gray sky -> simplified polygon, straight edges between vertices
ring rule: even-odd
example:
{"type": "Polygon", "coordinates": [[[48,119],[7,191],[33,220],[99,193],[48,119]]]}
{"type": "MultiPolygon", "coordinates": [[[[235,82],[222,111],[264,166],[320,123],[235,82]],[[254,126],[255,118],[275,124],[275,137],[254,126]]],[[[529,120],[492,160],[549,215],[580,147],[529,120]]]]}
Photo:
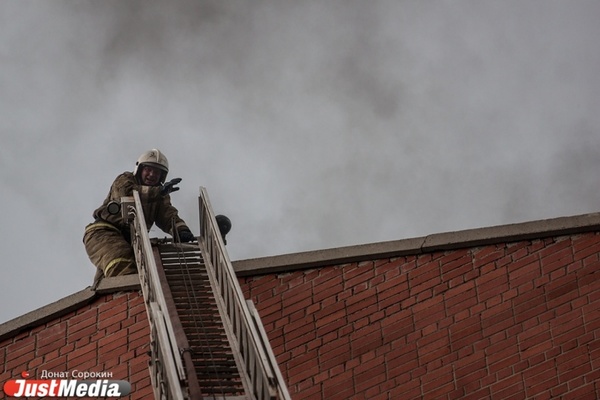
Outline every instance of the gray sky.
{"type": "MultiPolygon", "coordinates": [[[[171,177],[182,177],[181,190],[171,196],[182,216],[198,234],[197,198],[200,185],[207,187],[215,212],[227,214],[234,222],[227,249],[233,260],[421,236],[433,233],[595,212],[600,204],[598,189],[600,105],[600,2],[592,0],[319,1],[178,1],[0,0],[0,177],[3,220],[0,247],[3,263],[0,284],[0,323],[88,287],[95,273],[82,245],[82,231],[118,174],[132,169],[139,154],[153,147],[161,149],[171,161],[171,177]]],[[[166,236],[155,228],[153,236],[166,236]]]]}

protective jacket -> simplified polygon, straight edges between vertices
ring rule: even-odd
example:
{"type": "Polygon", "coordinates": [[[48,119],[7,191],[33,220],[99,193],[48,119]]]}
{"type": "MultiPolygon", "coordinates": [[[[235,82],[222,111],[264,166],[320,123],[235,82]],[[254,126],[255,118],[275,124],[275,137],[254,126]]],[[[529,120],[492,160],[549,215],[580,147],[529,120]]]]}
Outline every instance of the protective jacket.
{"type": "Polygon", "coordinates": [[[107,205],[112,201],[120,202],[121,197],[132,196],[135,189],[139,192],[146,224],[149,230],[154,223],[163,231],[172,235],[176,232],[172,232],[173,222],[177,230],[185,229],[189,230],[185,223],[178,215],[178,210],[171,204],[170,195],[160,195],[161,186],[150,186],[140,185],[132,172],[124,172],[116,178],[111,187],[109,193],[101,206],[94,211],[93,215],[96,222],[101,221],[110,223],[124,232],[128,232],[129,228],[128,222],[123,220],[120,213],[113,215],[108,212],[107,205]]]}

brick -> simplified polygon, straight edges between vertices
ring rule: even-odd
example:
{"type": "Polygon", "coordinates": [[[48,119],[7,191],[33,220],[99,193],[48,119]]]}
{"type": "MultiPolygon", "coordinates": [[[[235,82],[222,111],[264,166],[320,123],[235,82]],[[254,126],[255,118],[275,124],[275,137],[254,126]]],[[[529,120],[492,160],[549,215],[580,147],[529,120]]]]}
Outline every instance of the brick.
{"type": "Polygon", "coordinates": [[[322,337],[333,332],[335,337],[339,336],[335,332],[339,330],[348,324],[346,317],[342,317],[331,321],[329,323],[317,328],[317,332],[316,332],[318,337],[322,337]]]}
{"type": "Polygon", "coordinates": [[[287,384],[293,385],[306,380],[311,380],[313,376],[319,372],[319,366],[315,359],[315,363],[311,364],[307,364],[300,367],[289,369],[290,377],[287,384]]]}
{"type": "Polygon", "coordinates": [[[4,347],[0,353],[3,357],[3,361],[8,361],[13,360],[20,357],[25,354],[30,354],[34,352],[36,347],[36,336],[29,336],[21,339],[12,343],[8,344],[4,347]]]}
{"type": "Polygon", "coordinates": [[[64,332],[61,334],[57,334],[49,336],[42,337],[38,337],[36,345],[36,354],[43,354],[60,348],[66,344],[66,335],[64,332]]]}
{"type": "MultiPolygon", "coordinates": [[[[555,251],[551,253],[545,254],[541,253],[541,265],[543,274],[548,274],[553,271],[559,268],[564,267],[573,262],[573,257],[572,250],[569,246],[561,249],[554,249],[555,251]]],[[[569,241],[564,241],[565,245],[562,246],[568,245],[569,241]]]]}
{"type": "Polygon", "coordinates": [[[477,353],[470,356],[461,359],[455,363],[455,374],[457,378],[464,377],[478,371],[483,371],[485,374],[486,364],[485,355],[482,353],[477,353]]]}
{"type": "Polygon", "coordinates": [[[340,285],[343,281],[343,267],[325,267],[319,269],[319,275],[313,279],[313,283],[314,287],[320,286],[325,288],[329,287],[330,288],[335,287],[340,288],[340,285]]]}
{"type": "MultiPolygon", "coordinates": [[[[385,318],[381,322],[381,326],[384,327],[388,326],[393,325],[400,321],[406,322],[408,320],[412,321],[413,312],[409,309],[400,309],[394,313],[387,313],[387,309],[386,311],[385,318]]],[[[411,325],[415,325],[412,322],[411,325]]]]}
{"type": "Polygon", "coordinates": [[[287,291],[291,291],[291,290],[296,288],[305,282],[304,276],[302,272],[303,271],[295,271],[284,277],[284,280],[287,284],[287,291]]]}
{"type": "Polygon", "coordinates": [[[526,387],[522,381],[522,377],[518,375],[512,375],[492,385],[491,386],[491,391],[494,395],[494,397],[505,399],[513,398],[514,399],[520,398],[524,399],[526,397],[518,397],[518,395],[524,396],[523,392],[526,387]]]}
{"type": "MultiPolygon", "coordinates": [[[[329,301],[331,303],[337,303],[338,299],[344,292],[341,290],[330,289],[321,287],[315,287],[314,292],[313,299],[312,297],[314,303],[328,304],[325,302],[329,301]]],[[[346,297],[347,297],[351,294],[347,294],[346,297]]]]}
{"type": "MultiPolygon", "coordinates": [[[[286,313],[290,314],[294,313],[298,311],[304,311],[310,306],[313,304],[313,300],[310,298],[304,298],[302,299],[298,299],[298,301],[292,303],[287,306],[284,303],[283,307],[286,311],[286,313]]],[[[300,314],[305,315],[305,311],[300,314]]],[[[273,316],[273,314],[270,315],[273,316]]]]}
{"type": "Polygon", "coordinates": [[[539,271],[541,275],[541,269],[539,257],[540,256],[536,253],[530,254],[524,257],[516,259],[513,258],[513,262],[508,265],[507,267],[509,274],[513,275],[512,274],[521,269],[523,269],[527,272],[534,270],[539,271]]]}
{"type": "Polygon", "coordinates": [[[375,287],[377,292],[378,298],[380,301],[386,298],[399,296],[404,292],[404,296],[408,296],[409,292],[409,286],[408,282],[407,275],[399,275],[388,279],[387,278],[384,282],[380,283],[375,287]]]}
{"type": "Polygon", "coordinates": [[[529,385],[526,382],[526,395],[532,397],[550,390],[553,387],[559,384],[558,379],[554,376],[549,376],[544,379],[529,385]]]}
{"type": "Polygon", "coordinates": [[[585,385],[575,389],[563,395],[562,399],[567,400],[580,400],[585,399],[594,400],[598,398],[597,396],[599,391],[598,387],[595,387],[594,383],[589,383],[585,385]]]}
{"type": "Polygon", "coordinates": [[[503,267],[499,268],[496,268],[482,275],[476,279],[476,286],[479,287],[487,283],[493,282],[499,279],[504,282],[507,282],[508,278],[507,269],[503,267]]]}
{"type": "Polygon", "coordinates": [[[388,343],[407,336],[411,333],[415,331],[414,323],[411,317],[406,317],[395,322],[391,324],[382,327],[382,334],[384,339],[384,343],[388,343]]]}
{"type": "Polygon", "coordinates": [[[528,254],[528,244],[525,240],[520,242],[516,242],[506,243],[505,251],[507,255],[510,255],[513,261],[525,256],[528,254]]]}
{"type": "Polygon", "coordinates": [[[559,372],[559,378],[560,382],[568,382],[571,384],[573,384],[575,380],[580,380],[583,384],[583,379],[582,377],[592,371],[592,367],[589,362],[589,358],[585,357],[584,359],[580,360],[580,364],[575,366],[571,366],[571,368],[564,372],[559,372]]]}
{"type": "Polygon", "coordinates": [[[110,328],[115,329],[115,327],[120,330],[120,324],[122,320],[126,318],[125,310],[118,314],[113,314],[107,311],[102,314],[98,315],[98,320],[97,329],[101,330],[110,328]]]}
{"type": "Polygon", "coordinates": [[[84,358],[85,359],[97,359],[98,349],[98,343],[94,342],[73,351],[67,354],[67,359],[71,362],[75,361],[75,360],[84,358]]]}
{"type": "MultiPolygon", "coordinates": [[[[127,313],[128,303],[128,296],[122,294],[118,295],[113,295],[111,300],[97,306],[98,316],[100,320],[118,315],[121,315],[122,318],[126,317],[127,313]]],[[[111,296],[107,296],[106,299],[109,300],[111,296]]]]}
{"type": "Polygon", "coordinates": [[[555,237],[543,239],[545,246],[544,248],[540,249],[539,253],[541,257],[545,257],[553,254],[563,249],[571,246],[571,240],[569,236],[563,236],[559,237],[555,237]]]}
{"type": "Polygon", "coordinates": [[[290,341],[299,337],[308,335],[314,338],[315,334],[315,325],[313,324],[311,319],[307,319],[305,323],[298,326],[291,325],[287,325],[284,329],[284,334],[286,341],[290,341]]]}
{"type": "Polygon", "coordinates": [[[493,266],[495,261],[504,257],[505,253],[504,249],[494,246],[488,246],[473,254],[473,264],[475,268],[479,268],[483,266],[488,265],[493,266]]]}
{"type": "Polygon", "coordinates": [[[546,308],[546,300],[544,288],[540,287],[541,288],[533,288],[529,289],[523,293],[519,292],[519,295],[513,299],[513,306],[515,310],[515,315],[520,315],[518,314],[524,313],[539,305],[544,305],[543,309],[546,308]]]}
{"type": "Polygon", "coordinates": [[[352,373],[345,373],[339,375],[332,379],[331,384],[324,387],[323,394],[323,399],[342,400],[346,400],[356,393],[354,391],[354,386],[352,380],[352,373]]]}
{"type": "Polygon", "coordinates": [[[488,369],[490,374],[496,374],[505,369],[509,371],[511,375],[516,373],[513,368],[520,360],[520,356],[518,353],[519,351],[516,345],[514,338],[513,338],[505,345],[506,347],[501,351],[495,352],[490,354],[487,358],[488,365],[488,369]]]}
{"type": "Polygon", "coordinates": [[[375,331],[366,334],[362,336],[355,338],[351,343],[351,353],[352,357],[357,357],[365,353],[376,349],[380,347],[383,343],[383,337],[381,331],[375,331]]]}
{"type": "Polygon", "coordinates": [[[385,356],[374,356],[371,354],[367,354],[374,357],[369,358],[367,355],[361,357],[361,361],[353,370],[355,377],[361,376],[365,378],[371,377],[379,375],[385,375],[386,366],[385,363],[385,356]]]}
{"type": "Polygon", "coordinates": [[[423,391],[427,390],[429,391],[425,392],[426,396],[427,397],[431,396],[431,398],[439,398],[439,396],[444,395],[450,391],[454,389],[454,382],[445,382],[448,378],[443,376],[439,378],[434,384],[438,384],[441,385],[430,389],[429,387],[424,387],[423,391]]]}
{"type": "Polygon", "coordinates": [[[359,284],[367,282],[371,279],[375,277],[375,269],[370,265],[368,266],[362,266],[357,268],[353,270],[344,270],[343,279],[343,285],[344,289],[352,288],[359,284]]]}
{"type": "Polygon", "coordinates": [[[137,323],[127,328],[127,336],[128,336],[130,340],[135,340],[141,338],[145,338],[150,336],[150,329],[148,323],[143,324],[139,323],[137,323]]]}
{"type": "Polygon", "coordinates": [[[482,330],[481,323],[481,316],[476,314],[466,319],[462,320],[459,324],[455,324],[449,327],[449,331],[452,338],[452,340],[458,339],[466,335],[474,333],[482,330]]]}
{"type": "Polygon", "coordinates": [[[446,281],[462,275],[466,272],[474,269],[472,262],[472,256],[468,253],[462,252],[455,252],[454,255],[456,258],[447,261],[445,260],[441,260],[440,265],[440,271],[441,271],[443,280],[446,281]]]}
{"type": "Polygon", "coordinates": [[[539,336],[539,335],[550,332],[550,324],[547,322],[543,323],[540,323],[526,329],[521,333],[517,336],[519,341],[523,342],[533,337],[539,336]]]}
{"type": "Polygon", "coordinates": [[[437,287],[440,283],[442,279],[438,276],[431,279],[422,283],[422,284],[414,286],[410,288],[409,292],[411,296],[418,296],[417,300],[421,302],[424,298],[428,298],[432,296],[432,288],[437,287]],[[422,295],[425,291],[425,297],[422,295]]]}
{"type": "Polygon", "coordinates": [[[315,385],[306,389],[299,388],[297,392],[292,391],[288,386],[288,390],[293,399],[304,400],[302,399],[307,399],[322,398],[322,385],[321,384],[315,385]]]}
{"type": "Polygon", "coordinates": [[[441,281],[441,272],[439,263],[436,261],[432,261],[434,262],[427,263],[412,271],[408,273],[408,277],[412,288],[423,284],[432,280],[441,281]]]}
{"type": "Polygon", "coordinates": [[[465,292],[470,292],[475,290],[475,280],[467,282],[463,284],[458,285],[449,289],[444,293],[444,297],[448,300],[456,296],[460,296],[461,295],[465,292]]]}
{"type": "Polygon", "coordinates": [[[406,262],[404,257],[396,258],[380,260],[375,266],[375,276],[379,276],[384,275],[388,279],[400,275],[401,271],[401,266],[406,262]]]}
{"type": "MultiPolygon", "coordinates": [[[[375,289],[368,289],[361,292],[346,299],[345,303],[347,310],[348,308],[348,313],[353,313],[357,308],[352,306],[358,303],[367,304],[375,304],[377,300],[376,291],[375,289]]],[[[360,308],[360,305],[356,306],[360,308]]]]}
{"type": "MultiPolygon", "coordinates": [[[[279,285],[279,281],[272,276],[266,275],[261,277],[245,278],[248,279],[248,285],[252,293],[252,296],[257,297],[263,294],[267,293],[272,296],[273,294],[273,289],[279,285]]],[[[241,284],[242,288],[245,285],[241,284]]]]}
{"type": "Polygon", "coordinates": [[[589,252],[594,254],[598,252],[600,248],[600,235],[594,234],[585,234],[587,235],[572,236],[572,246],[574,254],[584,253],[589,252]]]}
{"type": "Polygon", "coordinates": [[[75,315],[65,322],[68,324],[68,330],[69,334],[77,331],[77,330],[85,328],[91,325],[95,325],[97,321],[98,314],[96,309],[92,309],[85,312],[75,315]]]}
{"type": "Polygon", "coordinates": [[[512,288],[517,288],[528,282],[533,282],[536,278],[540,277],[540,270],[536,267],[534,268],[522,268],[515,271],[509,273],[509,286],[512,288]]]}
{"type": "Polygon", "coordinates": [[[320,327],[329,323],[346,317],[347,312],[345,306],[344,302],[338,302],[319,311],[314,314],[314,318],[316,327],[320,327]]]}
{"type": "Polygon", "coordinates": [[[94,325],[90,325],[85,328],[77,330],[76,332],[72,333],[68,336],[68,340],[72,342],[77,346],[80,346],[89,343],[91,336],[98,332],[98,328],[94,325]],[[81,340],[85,338],[87,340],[81,340]]]}
{"type": "Polygon", "coordinates": [[[580,364],[580,360],[589,360],[589,355],[588,351],[586,347],[579,347],[571,350],[572,351],[565,352],[558,356],[556,358],[557,371],[562,372],[568,370],[572,367],[580,364]]]}
{"type": "Polygon", "coordinates": [[[422,397],[420,386],[418,381],[414,381],[410,383],[408,383],[393,389],[388,393],[390,399],[418,399],[422,397]]]}
{"type": "Polygon", "coordinates": [[[147,313],[145,304],[143,302],[143,298],[140,299],[142,299],[141,303],[140,301],[136,301],[136,302],[129,305],[128,313],[128,317],[135,320],[135,322],[138,322],[138,317],[147,318],[147,313]]]}
{"type": "Polygon", "coordinates": [[[21,368],[20,366],[24,366],[33,359],[35,358],[35,354],[36,350],[34,343],[30,343],[20,348],[15,350],[7,355],[7,360],[4,364],[5,371],[9,371],[14,369],[21,368]]]}
{"type": "Polygon", "coordinates": [[[592,261],[588,260],[585,264],[580,265],[576,264],[571,264],[567,269],[567,273],[575,273],[579,280],[585,276],[592,275],[597,275],[600,271],[600,261],[598,261],[597,258],[592,261]],[[574,268],[577,267],[577,269],[574,268]]]}
{"type": "Polygon", "coordinates": [[[427,326],[442,320],[446,317],[446,311],[443,303],[435,304],[428,308],[426,312],[422,312],[414,315],[414,323],[415,329],[422,329],[427,326]]]}
{"type": "Polygon", "coordinates": [[[544,331],[539,334],[535,336],[532,336],[526,339],[519,341],[519,347],[521,351],[524,351],[533,348],[537,346],[542,346],[546,345],[551,347],[552,336],[549,331],[544,331]]]}
{"type": "Polygon", "coordinates": [[[59,356],[55,357],[51,357],[45,358],[46,361],[38,367],[38,371],[45,370],[57,372],[62,372],[69,371],[72,366],[70,363],[67,367],[67,356],[59,356]]]}
{"type": "Polygon", "coordinates": [[[312,365],[316,362],[318,365],[319,356],[316,351],[311,351],[292,357],[285,365],[288,370],[304,365],[312,365]]]}
{"type": "MultiPolygon", "coordinates": [[[[313,282],[303,282],[297,286],[281,294],[280,300],[285,307],[307,298],[311,298],[313,295],[313,282]]],[[[269,296],[266,298],[271,298],[274,296],[269,296]]]]}
{"type": "Polygon", "coordinates": [[[547,295],[550,300],[560,296],[578,287],[577,278],[576,274],[571,274],[562,276],[554,279],[547,284],[545,288],[547,295]]]}
{"type": "Polygon", "coordinates": [[[382,319],[386,314],[382,311],[378,311],[378,306],[376,303],[368,306],[366,305],[362,308],[360,308],[356,311],[355,311],[347,317],[348,324],[352,324],[356,330],[366,325],[376,323],[382,319]]]}
{"type": "MultiPolygon", "coordinates": [[[[481,311],[481,316],[482,320],[500,320],[514,316],[514,310],[511,302],[502,302],[500,297],[493,301],[492,300],[485,302],[485,309],[481,311]]],[[[483,326],[486,327],[485,323],[483,326]]]]}

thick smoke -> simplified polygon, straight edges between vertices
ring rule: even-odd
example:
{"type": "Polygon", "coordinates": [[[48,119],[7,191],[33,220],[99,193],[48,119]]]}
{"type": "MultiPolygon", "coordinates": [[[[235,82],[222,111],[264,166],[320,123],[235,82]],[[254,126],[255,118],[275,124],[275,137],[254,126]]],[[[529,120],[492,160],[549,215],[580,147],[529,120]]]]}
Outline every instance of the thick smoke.
{"type": "Polygon", "coordinates": [[[591,1],[370,1],[115,1],[0,1],[0,98],[3,117],[0,121],[0,179],[5,221],[0,247],[5,263],[1,302],[17,306],[2,308],[1,322],[89,286],[94,272],[81,244],[83,230],[117,174],[131,169],[139,153],[157,146],[170,158],[172,177],[183,177],[182,190],[172,197],[181,214],[197,232],[197,187],[207,186],[215,211],[229,215],[233,222],[228,248],[232,260],[411,237],[446,231],[595,212],[600,199],[596,189],[599,145],[600,29],[595,17],[600,14],[600,3],[591,1]]]}

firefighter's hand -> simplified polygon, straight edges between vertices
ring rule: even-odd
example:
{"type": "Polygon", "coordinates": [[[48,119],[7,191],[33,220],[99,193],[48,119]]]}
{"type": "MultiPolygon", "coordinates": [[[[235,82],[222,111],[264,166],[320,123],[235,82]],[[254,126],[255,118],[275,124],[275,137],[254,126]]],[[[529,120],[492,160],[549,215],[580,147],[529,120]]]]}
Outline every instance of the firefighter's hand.
{"type": "Polygon", "coordinates": [[[186,229],[181,229],[183,230],[178,231],[179,238],[182,243],[194,241],[196,240],[195,236],[192,233],[192,232],[186,229]]]}
{"type": "Polygon", "coordinates": [[[182,179],[180,178],[175,178],[170,181],[165,183],[161,189],[160,193],[164,196],[171,193],[179,190],[181,188],[174,186],[180,183],[182,179]]]}

